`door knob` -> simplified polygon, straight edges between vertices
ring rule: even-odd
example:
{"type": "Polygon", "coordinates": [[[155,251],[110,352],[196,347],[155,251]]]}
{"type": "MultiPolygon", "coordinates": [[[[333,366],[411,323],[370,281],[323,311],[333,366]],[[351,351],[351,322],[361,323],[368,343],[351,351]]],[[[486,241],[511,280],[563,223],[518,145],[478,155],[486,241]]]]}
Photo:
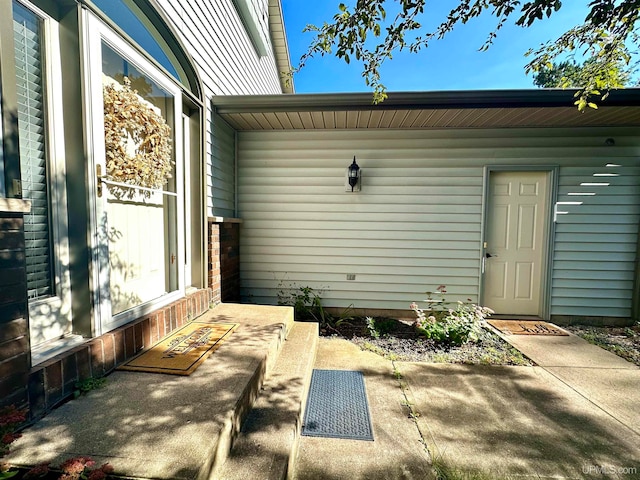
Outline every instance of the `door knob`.
{"type": "Polygon", "coordinates": [[[487,252],[486,254],[485,252],[485,257],[488,258],[497,257],[497,255],[493,255],[487,252]]]}

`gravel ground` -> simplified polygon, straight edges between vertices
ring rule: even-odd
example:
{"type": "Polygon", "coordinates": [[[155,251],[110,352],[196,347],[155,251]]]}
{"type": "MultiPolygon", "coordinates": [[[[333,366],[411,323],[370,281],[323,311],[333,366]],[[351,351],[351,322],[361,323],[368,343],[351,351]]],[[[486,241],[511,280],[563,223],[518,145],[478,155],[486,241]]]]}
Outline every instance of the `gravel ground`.
{"type": "Polygon", "coordinates": [[[604,327],[582,326],[576,326],[562,327],[567,330],[602,348],[606,349],[635,364],[640,366],[640,323],[630,327],[604,327]]]}
{"type": "Polygon", "coordinates": [[[498,336],[487,330],[483,330],[478,342],[470,342],[461,346],[455,346],[438,344],[417,334],[410,322],[393,319],[376,319],[380,334],[378,338],[374,338],[371,334],[364,319],[356,318],[335,328],[321,329],[321,334],[327,336],[341,336],[360,346],[363,350],[369,350],[392,360],[434,363],[447,363],[501,365],[533,365],[532,362],[498,336]]]}

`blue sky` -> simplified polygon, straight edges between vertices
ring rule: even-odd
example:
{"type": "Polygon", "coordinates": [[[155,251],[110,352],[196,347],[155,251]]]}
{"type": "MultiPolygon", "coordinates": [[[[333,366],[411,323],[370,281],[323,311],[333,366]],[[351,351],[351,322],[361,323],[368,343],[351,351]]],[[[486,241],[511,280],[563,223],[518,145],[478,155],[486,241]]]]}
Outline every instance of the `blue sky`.
{"type": "MultiPolygon", "coordinates": [[[[382,80],[389,91],[412,91],[534,88],[532,76],[525,75],[524,68],[527,61],[523,54],[529,49],[558,36],[569,28],[583,22],[587,11],[587,2],[574,2],[564,2],[561,10],[548,19],[535,23],[531,28],[522,28],[510,25],[504,27],[491,48],[485,52],[478,51],[495,25],[496,19],[490,16],[481,17],[465,25],[460,25],[446,38],[432,44],[425,50],[417,54],[403,53],[396,56],[382,67],[382,80]]],[[[296,93],[347,92],[369,91],[361,75],[360,65],[353,62],[349,65],[332,56],[312,58],[303,70],[294,77],[296,93]]],[[[320,25],[331,20],[338,9],[339,0],[319,0],[312,2],[301,0],[281,0],[285,22],[292,65],[297,65],[301,55],[305,52],[313,37],[311,33],[301,33],[306,24],[320,25]]],[[[437,7],[427,5],[427,11],[435,23],[439,23],[457,0],[431,0],[437,7]]]]}

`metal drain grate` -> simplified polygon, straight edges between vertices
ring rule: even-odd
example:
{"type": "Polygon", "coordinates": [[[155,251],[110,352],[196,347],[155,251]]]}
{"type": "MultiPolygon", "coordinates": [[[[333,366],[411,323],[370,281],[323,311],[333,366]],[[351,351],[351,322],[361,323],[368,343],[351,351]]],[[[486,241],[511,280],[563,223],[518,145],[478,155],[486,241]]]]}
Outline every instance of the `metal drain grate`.
{"type": "Polygon", "coordinates": [[[366,393],[363,373],[358,371],[328,370],[313,370],[310,388],[305,413],[302,435],[309,436],[328,437],[374,441],[373,432],[366,393]]]}

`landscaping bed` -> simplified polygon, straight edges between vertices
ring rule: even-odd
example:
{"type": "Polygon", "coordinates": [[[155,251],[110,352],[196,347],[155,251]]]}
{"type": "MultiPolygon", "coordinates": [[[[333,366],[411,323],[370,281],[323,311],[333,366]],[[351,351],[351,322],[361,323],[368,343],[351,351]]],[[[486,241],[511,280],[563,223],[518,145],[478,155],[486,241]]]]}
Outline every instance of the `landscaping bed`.
{"type": "Polygon", "coordinates": [[[439,342],[426,338],[417,332],[412,322],[390,318],[375,318],[372,324],[366,317],[356,317],[331,326],[325,325],[320,331],[323,336],[339,336],[351,341],[364,350],[368,350],[392,360],[433,363],[479,364],[488,365],[534,365],[531,361],[497,335],[486,329],[481,329],[476,342],[471,341],[460,345],[439,342]]]}

